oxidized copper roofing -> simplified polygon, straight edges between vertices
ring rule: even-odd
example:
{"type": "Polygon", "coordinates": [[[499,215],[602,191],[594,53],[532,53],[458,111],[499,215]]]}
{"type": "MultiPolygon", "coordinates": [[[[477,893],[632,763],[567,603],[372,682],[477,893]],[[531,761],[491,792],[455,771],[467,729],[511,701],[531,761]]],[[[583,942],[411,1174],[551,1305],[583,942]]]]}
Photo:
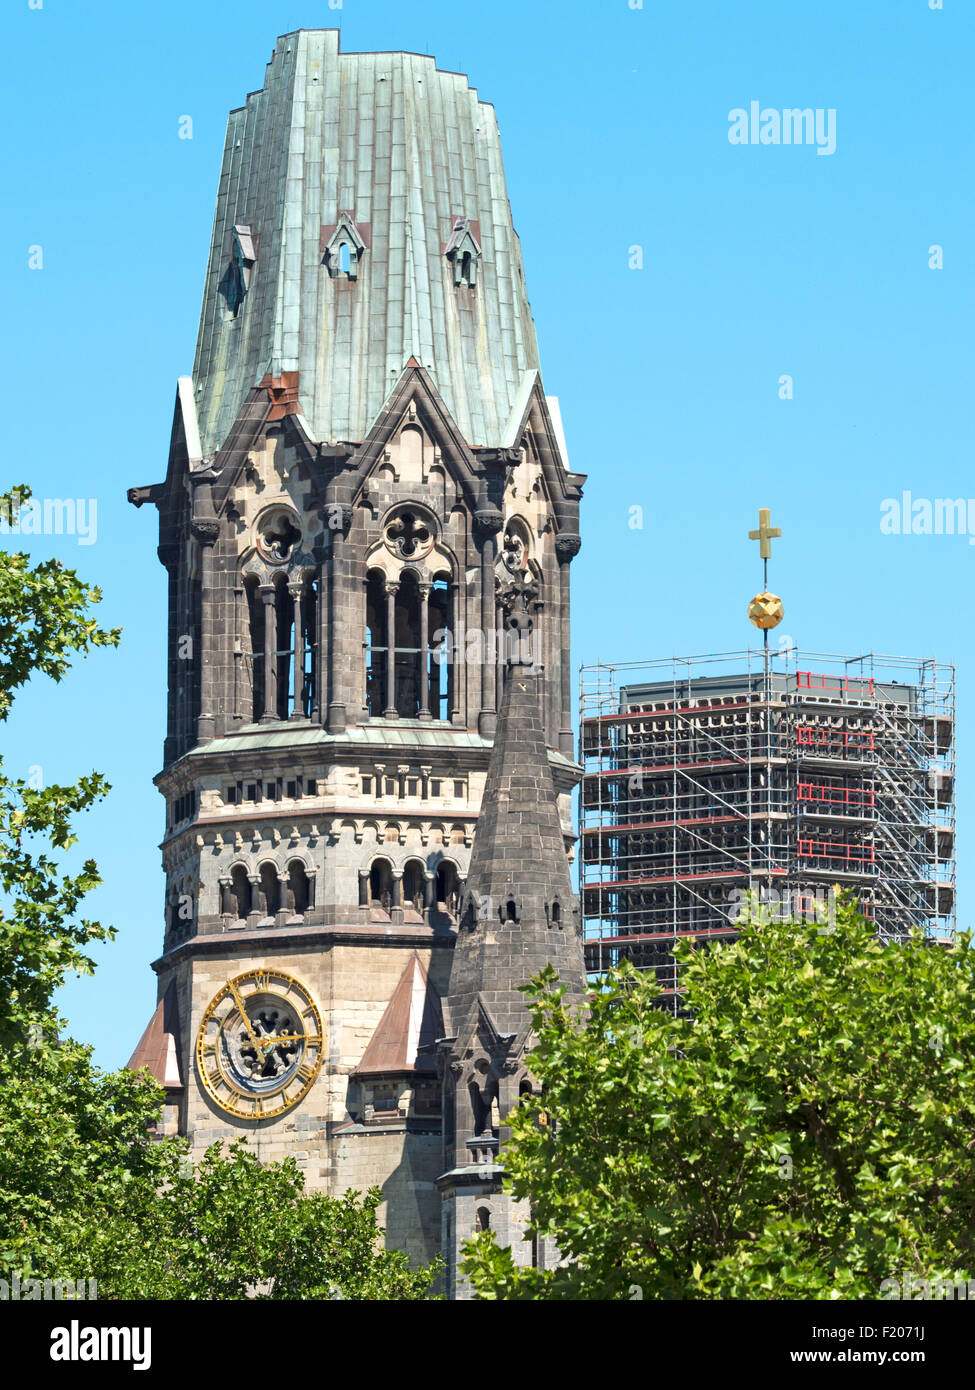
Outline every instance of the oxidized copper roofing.
{"type": "Polygon", "coordinates": [[[284,384],[297,372],[302,416],[313,440],[365,440],[411,356],[427,370],[463,437],[473,446],[502,447],[522,411],[539,366],[535,331],[526,291],[519,240],[512,224],[496,116],[462,75],[441,71],[430,56],[402,53],[341,53],[338,30],[304,30],[278,38],[262,87],[229,117],[193,377],[202,452],[207,456],[223,448],[250,390],[267,379],[284,384]],[[322,247],[344,215],[364,245],[354,279],[330,275],[322,247]],[[476,230],[476,287],[455,285],[453,264],[446,255],[459,218],[476,230]],[[234,314],[227,303],[227,277],[241,230],[246,234],[247,287],[234,314]]]}

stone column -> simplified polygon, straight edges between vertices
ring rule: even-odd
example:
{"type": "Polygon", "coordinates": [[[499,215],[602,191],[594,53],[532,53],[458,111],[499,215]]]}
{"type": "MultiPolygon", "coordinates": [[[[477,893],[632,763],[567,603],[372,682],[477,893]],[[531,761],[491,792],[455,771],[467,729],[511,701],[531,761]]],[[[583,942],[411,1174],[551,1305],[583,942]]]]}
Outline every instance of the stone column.
{"type": "Polygon", "coordinates": [[[478,719],[478,731],[484,737],[493,739],[497,724],[496,675],[492,665],[489,638],[495,613],[495,583],[496,535],[503,527],[503,517],[496,508],[488,505],[477,510],[474,515],[474,524],[481,537],[481,626],[484,645],[483,653],[481,687],[481,704],[478,719]]]}
{"type": "MultiPolygon", "coordinates": [[[[201,743],[213,738],[216,731],[216,716],[221,702],[216,688],[219,663],[222,653],[217,650],[218,631],[217,614],[223,595],[215,564],[214,549],[220,530],[219,522],[213,517],[193,520],[192,531],[200,547],[200,598],[198,644],[194,652],[194,659],[200,664],[200,704],[197,717],[196,742],[201,743]]],[[[226,644],[225,634],[220,640],[226,644]]]]}
{"type": "MultiPolygon", "coordinates": [[[[335,511],[336,503],[329,503],[326,510],[330,539],[328,654],[329,688],[326,726],[329,733],[343,733],[347,725],[347,707],[345,691],[352,688],[347,680],[343,680],[343,670],[341,661],[342,635],[347,632],[349,624],[348,613],[351,594],[351,578],[345,556],[346,536],[353,519],[353,507],[342,505],[340,516],[335,511]],[[333,526],[333,521],[337,515],[341,525],[333,526]]],[[[361,646],[355,650],[361,658],[361,646]]]]}
{"type": "Polygon", "coordinates": [[[236,915],[232,901],[231,894],[232,880],[228,877],[221,877],[219,880],[220,896],[220,910],[222,915],[235,917],[236,915]]]}
{"type": "Polygon", "coordinates": [[[370,906],[369,899],[369,869],[360,869],[358,872],[358,906],[360,910],[360,915],[367,914],[370,906]]]}
{"type": "Polygon", "coordinates": [[[559,750],[565,757],[574,758],[571,715],[570,602],[570,586],[569,571],[571,562],[581,547],[580,536],[569,533],[556,537],[555,545],[559,566],[560,593],[559,616],[560,670],[560,725],[558,737],[559,750]]]}
{"type": "Polygon", "coordinates": [[[279,926],[284,925],[293,913],[293,896],[291,900],[291,906],[290,911],[287,905],[289,896],[290,883],[289,879],[279,873],[278,878],[278,890],[279,906],[278,911],[274,915],[275,925],[279,926]]]}
{"type": "Polygon", "coordinates": [[[304,580],[295,583],[289,584],[289,594],[293,602],[294,620],[294,649],[293,658],[294,680],[294,705],[291,715],[292,719],[304,718],[302,694],[304,681],[304,639],[302,601],[305,587],[304,580]]]}
{"type": "Polygon", "coordinates": [[[261,882],[259,874],[248,875],[248,881],[251,888],[251,908],[247,915],[246,921],[249,928],[255,927],[265,915],[256,904],[261,896],[261,882]]]}
{"type": "Polygon", "coordinates": [[[397,582],[386,582],[385,589],[387,604],[386,620],[387,652],[386,691],[386,707],[384,711],[384,718],[398,718],[395,700],[395,601],[399,586],[397,582]]]}
{"type": "Polygon", "coordinates": [[[392,893],[390,917],[392,922],[403,922],[402,889],[403,874],[394,870],[392,874],[392,893]]]}
{"type": "Polygon", "coordinates": [[[314,669],[315,693],[315,709],[314,716],[318,724],[325,725],[330,695],[328,686],[329,680],[328,668],[330,644],[328,620],[329,601],[328,565],[326,561],[319,566],[316,623],[316,645],[314,669]]]}
{"type": "Polygon", "coordinates": [[[560,635],[557,623],[557,605],[550,605],[551,620],[543,625],[542,617],[546,606],[540,598],[529,603],[532,622],[530,634],[520,635],[519,642],[528,644],[526,649],[530,654],[529,670],[534,673],[542,719],[546,747],[556,747],[559,716],[561,653],[556,654],[555,647],[560,635]]]}
{"type": "Polygon", "coordinates": [[[453,725],[462,723],[463,702],[460,692],[460,672],[463,668],[463,643],[458,641],[458,625],[460,610],[460,586],[458,581],[452,579],[449,591],[449,597],[446,601],[446,629],[452,637],[446,649],[449,664],[446,668],[446,716],[453,725]]]}
{"type": "Polygon", "coordinates": [[[171,541],[157,547],[158,558],[167,570],[168,588],[167,733],[164,745],[164,765],[178,756],[182,735],[181,722],[181,710],[178,706],[180,684],[178,674],[181,627],[178,608],[180,597],[178,578],[178,567],[181,548],[171,541]]]}
{"type": "Polygon", "coordinates": [[[259,722],[270,722],[277,719],[277,670],[276,649],[277,645],[275,591],[273,584],[261,585],[260,592],[264,608],[264,711],[259,722]]]}
{"type": "Polygon", "coordinates": [[[233,588],[233,697],[230,713],[233,725],[250,724],[254,719],[254,687],[255,673],[252,646],[252,631],[250,617],[250,586],[243,582],[243,576],[239,574],[233,588]]]}
{"type": "Polygon", "coordinates": [[[461,606],[459,581],[452,579],[449,586],[449,598],[448,621],[450,639],[448,649],[449,664],[448,669],[448,717],[453,725],[461,725],[464,721],[464,692],[461,686],[464,670],[464,646],[460,620],[461,606]]]}
{"type": "Polygon", "coordinates": [[[427,922],[429,923],[431,913],[435,905],[436,899],[436,874],[426,871],[424,875],[424,915],[427,922]]]}
{"type": "Polygon", "coordinates": [[[430,688],[429,659],[429,599],[432,586],[428,583],[422,583],[418,585],[420,598],[419,683],[419,706],[418,719],[423,720],[431,720],[433,716],[430,710],[429,698],[430,688]]]}

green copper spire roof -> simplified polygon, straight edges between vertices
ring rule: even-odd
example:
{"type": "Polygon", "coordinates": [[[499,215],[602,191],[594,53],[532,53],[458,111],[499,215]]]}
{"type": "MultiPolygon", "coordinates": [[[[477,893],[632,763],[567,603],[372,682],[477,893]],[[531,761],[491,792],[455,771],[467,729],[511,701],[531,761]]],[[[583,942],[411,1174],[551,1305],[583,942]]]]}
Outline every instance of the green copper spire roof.
{"type": "Polygon", "coordinates": [[[519,241],[511,223],[496,116],[461,75],[440,71],[430,57],[407,53],[340,53],[338,30],[311,30],[278,38],[262,88],[229,117],[193,379],[203,454],[221,449],[249,390],[265,378],[298,372],[297,397],[306,428],[315,440],[363,440],[411,357],[426,368],[469,445],[506,446],[511,420],[538,370],[537,344],[524,282],[519,241]]]}

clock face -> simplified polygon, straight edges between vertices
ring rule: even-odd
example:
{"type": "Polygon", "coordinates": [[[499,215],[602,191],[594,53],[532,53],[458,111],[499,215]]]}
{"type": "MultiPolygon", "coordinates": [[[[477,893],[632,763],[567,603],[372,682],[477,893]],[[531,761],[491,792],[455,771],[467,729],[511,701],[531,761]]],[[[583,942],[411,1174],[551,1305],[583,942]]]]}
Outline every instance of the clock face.
{"type": "Polygon", "coordinates": [[[275,969],[256,969],[233,978],[213,997],[201,1021],[196,1049],[199,1077],[206,1092],[220,1108],[240,1118],[267,1119],[281,1114],[303,1099],[320,1071],[323,1054],[323,1038],[320,1014],[308,991],[295,978],[275,969]]]}

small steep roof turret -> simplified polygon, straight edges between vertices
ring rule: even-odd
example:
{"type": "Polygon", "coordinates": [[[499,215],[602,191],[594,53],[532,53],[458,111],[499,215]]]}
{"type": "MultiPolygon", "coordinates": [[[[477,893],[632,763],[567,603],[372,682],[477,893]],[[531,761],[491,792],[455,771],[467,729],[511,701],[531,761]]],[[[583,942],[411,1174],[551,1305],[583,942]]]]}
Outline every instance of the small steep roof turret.
{"type": "Polygon", "coordinates": [[[136,1070],[146,1067],[154,1078],[168,1091],[184,1089],[179,1063],[179,1023],[176,984],[174,977],[156,1008],[151,1019],[127,1064],[127,1069],[136,1070]]]}
{"type": "Polygon", "coordinates": [[[440,998],[429,981],[418,955],[414,951],[355,1072],[358,1077],[396,1075],[406,1073],[435,1074],[436,1067],[431,1048],[443,1031],[440,998]]]}

